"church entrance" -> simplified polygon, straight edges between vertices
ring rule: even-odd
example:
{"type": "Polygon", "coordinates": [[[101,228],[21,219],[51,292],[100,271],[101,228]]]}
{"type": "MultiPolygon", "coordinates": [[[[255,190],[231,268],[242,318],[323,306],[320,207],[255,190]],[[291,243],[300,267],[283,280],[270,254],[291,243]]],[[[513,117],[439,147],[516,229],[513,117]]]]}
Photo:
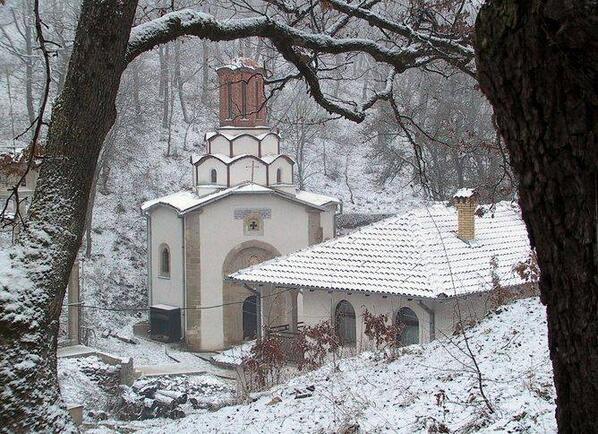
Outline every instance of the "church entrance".
{"type": "Polygon", "coordinates": [[[243,304],[242,310],[243,320],[243,340],[249,340],[257,338],[257,300],[256,296],[251,296],[246,298],[243,304]]]}
{"type": "Polygon", "coordinates": [[[257,337],[258,322],[257,301],[256,294],[246,287],[226,280],[226,276],[239,270],[262,262],[280,255],[279,252],[270,245],[256,240],[252,240],[241,244],[229,252],[223,264],[223,326],[225,346],[237,345],[248,339],[253,339],[257,337]]]}

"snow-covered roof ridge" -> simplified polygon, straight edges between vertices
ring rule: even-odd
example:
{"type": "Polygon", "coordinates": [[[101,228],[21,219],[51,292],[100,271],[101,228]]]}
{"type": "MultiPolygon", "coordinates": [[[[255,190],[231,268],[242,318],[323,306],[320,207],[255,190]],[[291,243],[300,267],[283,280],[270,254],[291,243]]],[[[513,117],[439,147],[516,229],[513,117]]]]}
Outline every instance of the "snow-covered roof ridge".
{"type": "Polygon", "coordinates": [[[476,218],[476,242],[472,244],[464,242],[456,235],[457,213],[454,207],[449,207],[444,203],[435,203],[383,220],[352,233],[286,256],[262,263],[249,269],[241,270],[231,275],[234,280],[249,283],[269,283],[282,286],[406,295],[417,297],[434,297],[453,296],[490,289],[491,275],[490,260],[497,257],[497,272],[503,285],[508,286],[522,283],[520,277],[513,272],[513,267],[528,257],[530,249],[526,228],[521,219],[519,209],[508,203],[498,203],[492,212],[476,218]]]}
{"type": "Polygon", "coordinates": [[[224,188],[213,193],[200,196],[193,191],[181,191],[165,196],[144,202],[141,206],[142,212],[148,212],[152,209],[158,206],[164,206],[172,208],[182,215],[229,196],[237,194],[274,194],[279,197],[317,209],[321,211],[325,210],[324,206],[330,203],[339,203],[338,199],[299,190],[294,194],[247,181],[229,188],[224,188]]]}

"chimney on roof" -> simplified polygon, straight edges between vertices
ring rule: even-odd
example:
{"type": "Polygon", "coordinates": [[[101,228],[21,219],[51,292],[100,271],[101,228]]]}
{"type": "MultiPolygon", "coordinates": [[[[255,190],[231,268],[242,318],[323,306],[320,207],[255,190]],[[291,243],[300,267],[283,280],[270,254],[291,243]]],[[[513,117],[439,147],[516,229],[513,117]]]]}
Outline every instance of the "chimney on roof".
{"type": "Polygon", "coordinates": [[[250,127],[263,126],[267,125],[266,99],[264,87],[264,80],[265,70],[258,65],[253,59],[245,58],[236,58],[229,64],[218,68],[220,106],[219,110],[220,126],[250,127]]]}
{"type": "Polygon", "coordinates": [[[467,242],[475,239],[475,212],[478,204],[479,196],[475,189],[465,188],[460,189],[454,194],[453,199],[457,212],[458,225],[457,234],[460,239],[467,242]]]}

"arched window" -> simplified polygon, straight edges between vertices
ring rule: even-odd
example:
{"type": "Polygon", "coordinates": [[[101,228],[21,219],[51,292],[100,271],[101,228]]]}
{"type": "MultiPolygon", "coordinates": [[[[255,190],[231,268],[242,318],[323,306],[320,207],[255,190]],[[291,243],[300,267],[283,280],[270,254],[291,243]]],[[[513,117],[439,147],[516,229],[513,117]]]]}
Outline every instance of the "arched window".
{"type": "Polygon", "coordinates": [[[276,174],[276,181],[278,184],[282,183],[282,169],[280,168],[278,168],[276,174]]]}
{"type": "Polygon", "coordinates": [[[242,118],[247,118],[247,113],[248,115],[247,108],[247,82],[242,80],[241,85],[241,108],[242,118]]]}
{"type": "Polygon", "coordinates": [[[354,346],[356,342],[356,318],[353,306],[347,300],[342,300],[337,305],[335,311],[334,324],[336,333],[342,345],[354,346]]]}
{"type": "Polygon", "coordinates": [[[170,253],[168,245],[162,244],[160,247],[160,277],[170,277],[170,271],[171,267],[170,260],[170,253]]]}
{"type": "Polygon", "coordinates": [[[212,169],[210,175],[212,185],[217,183],[217,173],[216,169],[212,169]]]}
{"type": "Polygon", "coordinates": [[[255,82],[255,104],[256,118],[261,120],[262,116],[262,104],[260,96],[260,82],[258,77],[255,82]]]}
{"type": "Polygon", "coordinates": [[[396,321],[397,327],[400,329],[397,338],[402,346],[410,345],[419,343],[419,321],[417,316],[413,310],[407,307],[403,307],[397,312],[396,321]]]}
{"type": "Polygon", "coordinates": [[[232,87],[232,83],[228,81],[227,86],[227,103],[228,115],[228,119],[233,119],[233,102],[232,87]]]}

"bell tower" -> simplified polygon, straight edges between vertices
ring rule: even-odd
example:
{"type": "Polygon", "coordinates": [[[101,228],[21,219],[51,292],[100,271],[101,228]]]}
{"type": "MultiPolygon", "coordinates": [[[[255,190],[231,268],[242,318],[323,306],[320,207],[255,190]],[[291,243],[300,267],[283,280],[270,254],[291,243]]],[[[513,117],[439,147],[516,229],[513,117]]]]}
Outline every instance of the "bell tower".
{"type": "Polygon", "coordinates": [[[221,127],[232,127],[251,128],[267,125],[267,112],[264,85],[264,77],[265,71],[254,60],[246,58],[237,58],[230,64],[218,68],[220,106],[219,117],[221,127]]]}

